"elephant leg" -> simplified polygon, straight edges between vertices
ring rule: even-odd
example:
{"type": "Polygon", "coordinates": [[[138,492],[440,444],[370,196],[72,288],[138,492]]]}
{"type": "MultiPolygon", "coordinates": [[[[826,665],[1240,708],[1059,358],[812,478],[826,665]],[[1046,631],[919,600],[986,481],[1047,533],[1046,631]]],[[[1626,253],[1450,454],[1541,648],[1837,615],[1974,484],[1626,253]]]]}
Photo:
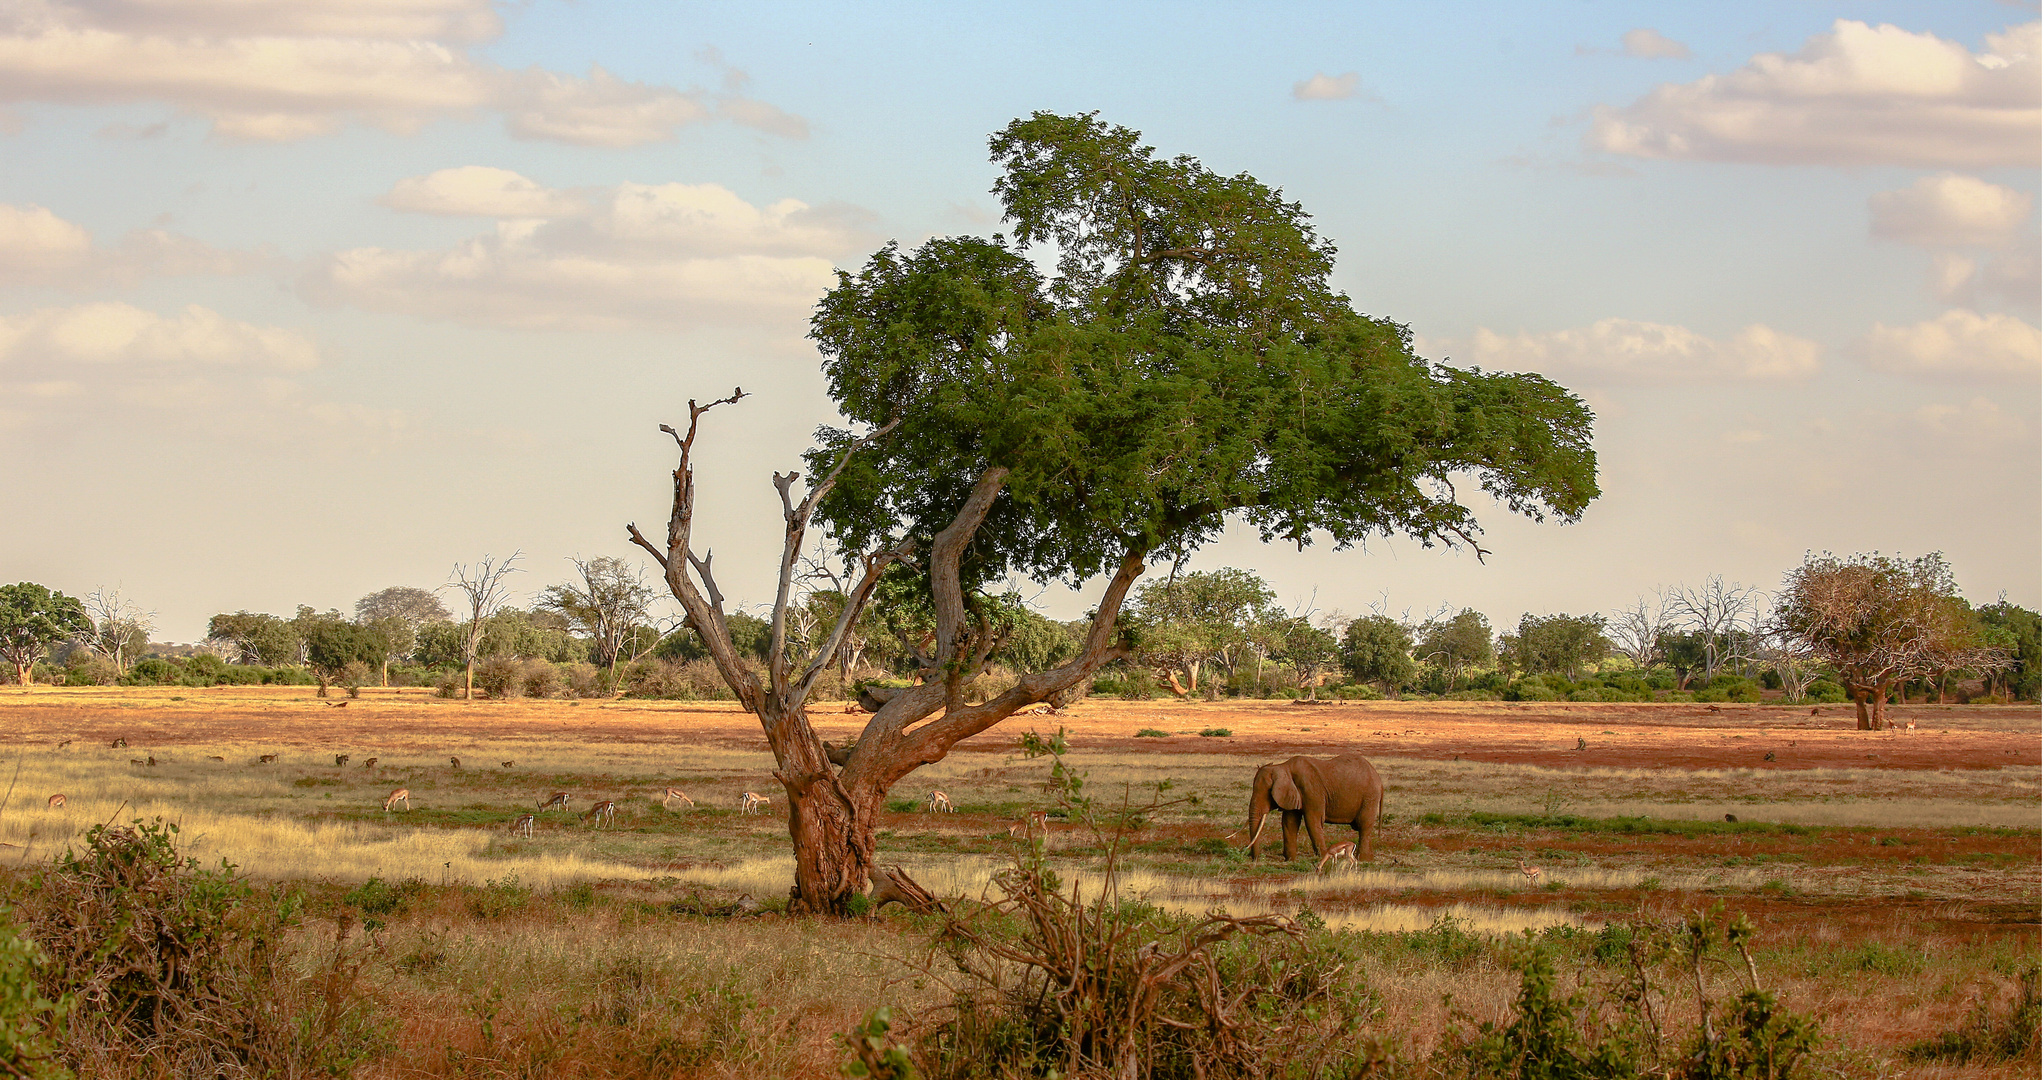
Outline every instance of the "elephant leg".
{"type": "Polygon", "coordinates": [[[1291,862],[1296,856],[1300,820],[1305,816],[1301,811],[1284,810],[1282,824],[1284,861],[1291,862]]]}
{"type": "Polygon", "coordinates": [[[1355,825],[1358,835],[1358,857],[1365,861],[1373,860],[1373,846],[1374,836],[1382,810],[1382,793],[1380,792],[1365,798],[1362,812],[1355,825]]]}
{"type": "Polygon", "coordinates": [[[1313,847],[1315,858],[1322,858],[1330,848],[1324,833],[1324,811],[1319,812],[1313,811],[1309,808],[1308,812],[1304,815],[1309,839],[1313,847]]]}

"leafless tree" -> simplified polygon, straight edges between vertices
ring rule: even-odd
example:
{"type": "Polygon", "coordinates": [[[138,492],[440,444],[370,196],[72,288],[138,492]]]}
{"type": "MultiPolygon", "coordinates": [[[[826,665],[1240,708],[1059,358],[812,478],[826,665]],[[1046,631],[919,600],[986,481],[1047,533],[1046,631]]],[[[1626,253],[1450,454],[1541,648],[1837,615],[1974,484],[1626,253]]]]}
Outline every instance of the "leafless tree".
{"type": "Polygon", "coordinates": [[[144,609],[124,596],[117,584],[111,588],[97,588],[84,599],[84,608],[93,625],[86,644],[112,661],[118,670],[125,672],[147,646],[149,633],[154,630],[156,612],[144,609]]]}
{"type": "Polygon", "coordinates": [[[1774,672],[1780,680],[1786,701],[1802,702],[1809,688],[1822,674],[1822,658],[1817,650],[1809,641],[1792,629],[1783,606],[1778,603],[1766,619],[1759,624],[1752,636],[1752,658],[1774,672]]]}
{"type": "Polygon", "coordinates": [[[505,579],[517,569],[514,565],[523,553],[515,551],[508,557],[499,561],[487,555],[475,565],[455,564],[450,574],[451,581],[442,588],[455,588],[467,599],[470,609],[470,618],[465,628],[461,649],[464,663],[464,700],[472,700],[474,664],[486,621],[503,607],[508,597],[505,579]]]}
{"type": "Polygon", "coordinates": [[[1666,594],[1658,590],[1651,599],[1644,595],[1637,596],[1633,605],[1612,611],[1605,628],[1606,636],[1620,653],[1632,660],[1641,671],[1648,669],[1659,658],[1661,638],[1675,626],[1666,594]]]}
{"type": "Polygon", "coordinates": [[[632,524],[628,536],[655,559],[714,663],[743,706],[759,718],[778,765],[774,774],[789,796],[789,828],[796,858],[796,899],[809,910],[841,911],[847,896],[864,890],[874,871],[875,825],[892,784],[926,763],[942,760],[952,746],[1024,708],[1089,679],[1100,666],[1129,652],[1115,626],[1124,600],[1145,565],[1143,550],[1125,556],[1102,593],[1079,655],[1056,668],[1025,675],[1009,690],[977,704],[967,701],[966,684],[983,671],[1005,637],[968,596],[960,567],[970,542],[1009,479],[1009,468],[996,466],[984,470],[950,523],[932,538],[927,557],[936,632],[918,684],[890,693],[851,748],[826,747],[804,710],[817,679],[839,656],[848,632],[864,612],[885,569],[915,556],[916,542],[907,539],[863,554],[837,617],[799,670],[792,660],[789,619],[806,532],[815,511],[855,455],[897,427],[893,420],[852,443],[831,469],[796,499],[794,472],[773,476],[783,504],[785,534],[764,679],[744,664],[731,639],[709,552],[698,556],[692,547],[695,490],[691,454],[701,415],[745,396],[736,390],[732,396],[702,406],[691,400],[687,433],[662,425],[680,450],[665,544],[656,546],[632,524]]]}
{"type": "Polygon", "coordinates": [[[1750,636],[1761,608],[1762,592],[1757,588],[1726,582],[1721,575],[1710,575],[1699,589],[1679,587],[1670,591],[1665,600],[1666,613],[1700,636],[1704,667],[1704,681],[1707,685],[1721,665],[1740,653],[1743,636],[1750,636]]]}

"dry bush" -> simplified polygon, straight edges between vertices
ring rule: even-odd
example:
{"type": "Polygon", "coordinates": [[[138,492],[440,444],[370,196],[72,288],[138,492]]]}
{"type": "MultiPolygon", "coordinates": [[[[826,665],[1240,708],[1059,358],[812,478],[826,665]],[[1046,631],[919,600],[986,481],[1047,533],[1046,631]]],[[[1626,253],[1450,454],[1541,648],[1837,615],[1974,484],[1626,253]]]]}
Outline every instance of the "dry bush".
{"type": "Polygon", "coordinates": [[[475,687],[494,699],[506,699],[519,697],[524,695],[523,663],[516,659],[508,656],[494,656],[478,661],[475,666],[474,679],[475,687]]]}
{"type": "Polygon", "coordinates": [[[384,1039],[370,1002],[359,989],[359,973],[369,954],[339,943],[302,978],[288,936],[297,912],[296,897],[285,889],[257,891],[228,864],[210,871],[175,850],[176,826],[160,822],[92,828],[81,851],[66,851],[19,892],[19,910],[26,934],[41,951],[36,978],[45,993],[70,996],[76,1007],[58,1035],[61,1059],[85,1077],[295,1076],[321,1072],[342,1075],[373,1055],[384,1039]]]}
{"type": "Polygon", "coordinates": [[[1014,687],[1021,677],[1017,673],[1001,665],[995,664],[966,682],[963,691],[968,701],[984,702],[1014,687]]]}
{"type": "MultiPolygon", "coordinates": [[[[626,696],[636,698],[694,700],[724,700],[733,697],[712,660],[705,658],[678,664],[650,657],[635,664],[625,672],[621,680],[626,696]]],[[[743,662],[764,680],[764,666],[748,658],[743,662]]]]}
{"type": "Polygon", "coordinates": [[[528,659],[521,664],[519,673],[524,695],[535,698],[547,698],[555,695],[562,681],[560,669],[556,665],[541,659],[528,659]]]}
{"type": "Polygon", "coordinates": [[[566,695],[576,698],[590,698],[606,696],[608,689],[604,671],[589,662],[578,662],[567,666],[564,681],[566,695]]]}

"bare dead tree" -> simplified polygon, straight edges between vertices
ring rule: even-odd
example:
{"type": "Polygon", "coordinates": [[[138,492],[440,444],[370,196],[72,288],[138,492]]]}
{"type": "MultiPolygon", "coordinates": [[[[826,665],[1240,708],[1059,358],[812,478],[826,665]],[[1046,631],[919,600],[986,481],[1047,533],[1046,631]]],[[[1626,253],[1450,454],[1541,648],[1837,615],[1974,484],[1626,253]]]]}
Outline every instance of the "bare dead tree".
{"type": "Polygon", "coordinates": [[[84,599],[83,604],[92,626],[87,636],[89,646],[112,661],[118,670],[125,672],[147,646],[149,633],[154,630],[156,612],[144,609],[123,595],[119,585],[108,588],[97,588],[84,599]]]}
{"type": "Polygon", "coordinates": [[[1648,669],[1659,656],[1662,637],[1674,628],[1675,622],[1665,593],[1657,590],[1651,599],[1644,594],[1637,596],[1633,604],[1613,611],[1605,628],[1606,636],[1620,653],[1632,660],[1641,671],[1648,669]]]}
{"type": "Polygon", "coordinates": [[[1733,657],[1739,648],[1741,635],[1749,635],[1760,611],[1762,593],[1760,589],[1725,581],[1721,575],[1710,575],[1699,589],[1679,587],[1669,591],[1665,599],[1666,613],[1700,635],[1704,666],[1704,680],[1707,685],[1725,661],[1733,657]]]}
{"type": "Polygon", "coordinates": [[[874,871],[875,827],[887,793],[896,782],[926,763],[942,760],[954,744],[1088,678],[1102,665],[1128,653],[1115,625],[1123,602],[1145,564],[1142,550],[1129,551],[1103,591],[1080,655],[1057,668],[1025,675],[1008,691],[976,704],[967,701],[966,683],[984,671],[1005,636],[964,589],[961,565],[969,543],[1008,480],[1009,468],[985,468],[948,526],[935,533],[926,557],[936,623],[930,654],[922,660],[922,682],[887,696],[850,749],[826,747],[806,716],[807,700],[819,676],[834,663],[887,567],[917,555],[913,539],[883,544],[862,555],[836,619],[798,670],[790,646],[790,615],[805,538],[815,510],[856,455],[898,427],[898,417],[853,442],[799,500],[795,496],[796,472],[773,475],[784,511],[784,546],[772,615],[765,680],[744,664],[732,643],[710,553],[693,550],[695,488],[691,456],[702,414],[746,397],[742,389],[702,406],[691,400],[687,433],[662,425],[679,449],[666,542],[656,546],[631,524],[628,536],[657,561],[673,594],[739,702],[758,717],[778,764],[774,775],[789,796],[788,824],[796,861],[795,904],[806,910],[841,912],[850,896],[864,891],[874,871]]]}
{"type": "Polygon", "coordinates": [[[477,564],[455,564],[450,574],[451,580],[443,587],[458,590],[469,603],[471,615],[462,640],[462,653],[464,664],[464,700],[472,700],[474,666],[486,620],[502,608],[509,595],[505,579],[519,568],[514,565],[523,552],[515,551],[501,562],[486,554],[477,564]]]}

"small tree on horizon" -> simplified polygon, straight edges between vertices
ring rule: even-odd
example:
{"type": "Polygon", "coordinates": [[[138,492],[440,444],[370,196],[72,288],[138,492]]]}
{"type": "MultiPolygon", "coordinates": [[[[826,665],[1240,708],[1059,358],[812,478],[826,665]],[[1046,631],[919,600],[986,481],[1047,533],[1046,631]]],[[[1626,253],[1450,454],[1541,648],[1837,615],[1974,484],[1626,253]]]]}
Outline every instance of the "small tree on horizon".
{"type": "Polygon", "coordinates": [[[514,565],[523,553],[516,551],[500,562],[488,554],[475,564],[455,564],[450,573],[450,582],[442,587],[458,590],[469,606],[471,616],[463,628],[460,640],[460,655],[464,670],[463,700],[473,700],[474,669],[478,651],[488,620],[507,602],[509,594],[505,579],[518,568],[514,565]]]}
{"type": "Polygon", "coordinates": [[[938,238],[907,254],[891,243],[824,297],[811,324],[834,399],[855,430],[824,430],[807,458],[810,478],[776,473],[786,536],[763,675],[740,662],[708,554],[696,549],[693,452],[703,414],[745,395],[690,406],[686,430],[667,427],[679,450],[664,544],[627,530],[656,561],[727,685],[763,726],[788,803],[797,908],[840,913],[873,872],[878,819],[893,784],[1022,708],[1074,689],[1132,649],[1118,622],[1134,582],[1153,561],[1178,561],[1240,519],[1266,540],[1351,546],[1371,536],[1406,535],[1424,544],[1474,545],[1480,527],[1456,494],[1466,477],[1517,514],[1574,520],[1597,494],[1588,409],[1542,377],[1436,367],[1414,356],[1406,327],[1358,314],[1327,282],[1334,248],[1314,234],[1303,211],[1248,175],[1219,176],[1188,157],[1160,159],[1131,131],[1084,116],[1033,115],[992,138],[1000,196],[1017,246],[1053,248],[1056,276],[1002,239],[938,238]],[[904,572],[929,605],[934,627],[917,684],[890,694],[850,747],[826,746],[805,714],[809,694],[891,567],[904,572]],[[1074,585],[1104,579],[1077,655],[981,702],[965,693],[1003,643],[992,600],[1014,578],[1074,585]],[[836,621],[799,667],[787,633],[806,533],[819,516],[836,548],[860,568],[836,621]]]}

